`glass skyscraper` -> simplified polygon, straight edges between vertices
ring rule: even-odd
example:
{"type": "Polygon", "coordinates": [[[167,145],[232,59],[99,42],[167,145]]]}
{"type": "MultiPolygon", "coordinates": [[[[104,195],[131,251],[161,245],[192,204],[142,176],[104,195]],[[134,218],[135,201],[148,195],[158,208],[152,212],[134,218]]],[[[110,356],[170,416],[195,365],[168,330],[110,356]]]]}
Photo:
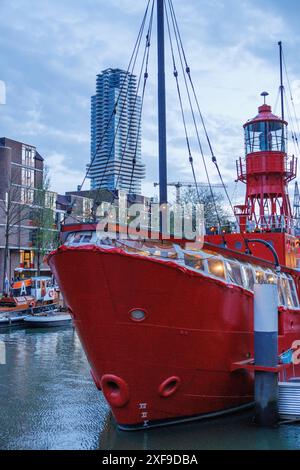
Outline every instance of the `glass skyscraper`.
{"type": "Polygon", "coordinates": [[[91,189],[106,188],[111,190],[118,189],[137,194],[141,194],[141,182],[145,175],[145,166],[141,161],[141,130],[140,126],[141,98],[137,94],[137,80],[136,76],[119,69],[107,69],[97,76],[96,93],[91,99],[91,162],[89,166],[89,177],[91,181],[91,189]],[[135,156],[136,162],[132,178],[133,160],[135,156]]]}

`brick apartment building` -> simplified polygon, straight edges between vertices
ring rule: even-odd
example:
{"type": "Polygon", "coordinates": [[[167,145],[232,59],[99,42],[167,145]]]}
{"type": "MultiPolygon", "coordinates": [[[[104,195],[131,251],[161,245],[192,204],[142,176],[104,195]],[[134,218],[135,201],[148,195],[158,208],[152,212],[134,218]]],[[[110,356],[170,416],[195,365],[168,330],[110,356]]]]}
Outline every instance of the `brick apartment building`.
{"type": "MultiPolygon", "coordinates": [[[[0,141],[0,292],[4,275],[5,230],[7,223],[7,218],[10,218],[11,232],[9,236],[9,242],[8,259],[6,272],[10,280],[16,273],[16,269],[23,269],[26,275],[35,275],[37,271],[37,257],[36,236],[37,229],[33,214],[39,201],[38,194],[43,186],[44,170],[44,160],[35,147],[30,145],[3,137],[0,141]],[[14,201],[11,205],[12,211],[7,210],[9,200],[14,201]]],[[[46,230],[57,231],[62,221],[70,218],[67,211],[70,206],[76,207],[75,215],[71,215],[71,222],[76,216],[84,219],[90,211],[92,203],[88,198],[69,193],[65,197],[51,191],[45,191],[44,201],[46,207],[53,212],[53,225],[46,230]]],[[[42,263],[41,274],[50,274],[48,266],[42,263]]]]}

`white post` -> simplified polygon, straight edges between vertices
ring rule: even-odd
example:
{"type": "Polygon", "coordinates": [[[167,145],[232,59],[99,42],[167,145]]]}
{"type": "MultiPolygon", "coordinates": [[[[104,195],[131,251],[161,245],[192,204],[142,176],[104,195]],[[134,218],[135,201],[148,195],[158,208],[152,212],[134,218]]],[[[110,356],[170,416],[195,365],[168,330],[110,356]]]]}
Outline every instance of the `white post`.
{"type": "MultiPolygon", "coordinates": [[[[254,353],[255,365],[267,367],[277,367],[278,363],[278,292],[276,284],[255,284],[254,289],[254,353]]],[[[276,372],[264,371],[255,371],[255,392],[256,414],[256,423],[262,426],[270,426],[275,425],[278,421],[278,375],[276,372]]]]}

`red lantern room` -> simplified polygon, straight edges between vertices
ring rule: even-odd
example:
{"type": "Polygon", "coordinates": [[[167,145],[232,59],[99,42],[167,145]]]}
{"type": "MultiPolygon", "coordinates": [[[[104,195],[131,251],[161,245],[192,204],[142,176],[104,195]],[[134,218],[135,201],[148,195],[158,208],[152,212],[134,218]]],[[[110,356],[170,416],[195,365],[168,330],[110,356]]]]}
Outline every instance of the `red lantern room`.
{"type": "Polygon", "coordinates": [[[292,212],[288,192],[288,183],[296,177],[297,160],[294,156],[290,157],[287,154],[287,122],[273,114],[270,106],[265,103],[268,93],[263,92],[264,104],[258,108],[259,113],[254,119],[250,120],[244,125],[245,137],[245,159],[240,158],[237,162],[237,174],[238,180],[246,183],[246,194],[245,205],[236,206],[236,214],[239,218],[241,231],[278,232],[292,233],[292,212]]]}

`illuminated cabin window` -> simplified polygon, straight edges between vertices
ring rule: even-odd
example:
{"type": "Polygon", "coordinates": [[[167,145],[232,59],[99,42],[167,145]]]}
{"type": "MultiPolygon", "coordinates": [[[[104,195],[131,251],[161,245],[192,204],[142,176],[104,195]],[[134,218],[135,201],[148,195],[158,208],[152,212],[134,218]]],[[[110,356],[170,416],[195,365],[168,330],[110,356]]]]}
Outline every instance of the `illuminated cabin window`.
{"type": "MultiPolygon", "coordinates": [[[[137,241],[131,240],[119,240],[116,242],[118,247],[127,252],[141,255],[146,256],[155,255],[148,249],[144,249],[143,244],[140,240],[135,240],[137,241]]],[[[159,254],[156,255],[159,256],[159,254]]]]}
{"type": "Polygon", "coordinates": [[[230,261],[226,261],[226,264],[227,272],[230,282],[232,282],[241,286],[243,286],[243,282],[241,270],[239,263],[230,261]]]}
{"type": "Polygon", "coordinates": [[[151,256],[163,258],[173,259],[177,259],[178,257],[177,251],[174,247],[173,243],[167,242],[156,241],[128,240],[121,240],[117,242],[119,246],[126,251],[147,256],[151,256]]]}
{"type": "Polygon", "coordinates": [[[220,278],[225,279],[225,268],[223,260],[218,259],[214,258],[210,258],[212,259],[208,259],[208,267],[209,273],[215,276],[220,278]]]}
{"type": "Polygon", "coordinates": [[[198,251],[202,250],[203,246],[203,242],[189,242],[185,243],[185,250],[190,251],[198,251]]]}
{"type": "Polygon", "coordinates": [[[290,275],[286,274],[282,274],[280,279],[280,283],[282,294],[280,300],[280,301],[285,300],[282,304],[290,308],[299,308],[299,302],[297,292],[295,286],[294,281],[290,275]]]}
{"type": "Polygon", "coordinates": [[[200,255],[194,255],[186,254],[185,252],[184,257],[185,265],[194,269],[204,271],[204,263],[200,255]]]}
{"type": "Polygon", "coordinates": [[[241,265],[241,269],[243,274],[244,282],[246,288],[252,291],[254,290],[254,283],[260,283],[277,284],[277,275],[271,270],[262,271],[262,268],[254,267],[252,269],[251,265],[241,265]]]}
{"type": "Polygon", "coordinates": [[[253,292],[255,280],[254,273],[250,265],[242,265],[241,267],[244,277],[245,283],[245,287],[253,292]]]}
{"type": "Polygon", "coordinates": [[[266,279],[264,271],[263,271],[259,269],[255,268],[255,282],[259,284],[261,284],[266,282],[266,279]]]}
{"type": "Polygon", "coordinates": [[[277,275],[273,272],[270,270],[266,271],[265,270],[266,282],[268,284],[277,284],[277,275]]]}
{"type": "Polygon", "coordinates": [[[283,293],[284,301],[283,305],[287,305],[286,306],[291,308],[294,307],[294,304],[290,288],[290,286],[288,278],[283,274],[280,277],[280,282],[282,293],[283,293]]]}

